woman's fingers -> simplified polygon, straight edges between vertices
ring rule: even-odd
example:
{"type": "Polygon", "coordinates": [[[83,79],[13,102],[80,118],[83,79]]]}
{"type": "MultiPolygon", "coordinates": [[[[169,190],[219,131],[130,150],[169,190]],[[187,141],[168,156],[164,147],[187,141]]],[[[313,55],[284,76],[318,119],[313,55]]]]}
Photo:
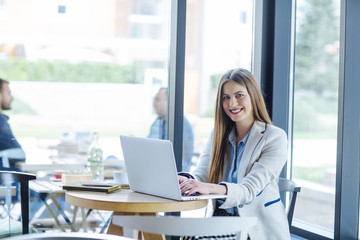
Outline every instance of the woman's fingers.
{"type": "Polygon", "coordinates": [[[197,182],[196,180],[192,179],[187,179],[181,183],[180,186],[181,193],[183,193],[189,191],[195,186],[195,182],[197,182]]]}
{"type": "Polygon", "coordinates": [[[207,194],[207,184],[193,179],[186,179],[188,180],[184,181],[180,184],[180,188],[181,192],[182,193],[186,192],[187,195],[190,195],[195,193],[206,194],[207,194]]]}
{"type": "Polygon", "coordinates": [[[178,176],[178,180],[180,184],[185,181],[189,179],[188,178],[183,176],[178,176]]]}
{"type": "Polygon", "coordinates": [[[182,181],[180,184],[180,189],[182,194],[185,193],[189,195],[196,193],[203,194],[201,195],[208,194],[227,194],[227,187],[224,185],[215,184],[209,183],[205,183],[194,179],[190,179],[186,178],[186,180],[182,181]]]}

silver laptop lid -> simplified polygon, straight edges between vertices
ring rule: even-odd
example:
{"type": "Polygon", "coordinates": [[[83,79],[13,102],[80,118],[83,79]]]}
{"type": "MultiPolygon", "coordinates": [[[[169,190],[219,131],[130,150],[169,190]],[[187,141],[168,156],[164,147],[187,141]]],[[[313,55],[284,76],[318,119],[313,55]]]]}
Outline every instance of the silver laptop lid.
{"type": "Polygon", "coordinates": [[[178,182],[177,172],[172,144],[169,140],[163,140],[120,135],[120,139],[126,167],[130,188],[134,191],[148,194],[177,200],[181,200],[181,195],[178,182]]]}

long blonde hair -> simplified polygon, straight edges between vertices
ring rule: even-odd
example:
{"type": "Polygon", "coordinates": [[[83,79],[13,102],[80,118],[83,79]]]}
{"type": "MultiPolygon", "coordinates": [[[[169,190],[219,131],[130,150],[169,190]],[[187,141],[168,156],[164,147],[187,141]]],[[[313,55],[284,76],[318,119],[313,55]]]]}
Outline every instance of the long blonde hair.
{"type": "Polygon", "coordinates": [[[249,94],[249,95],[253,109],[253,115],[255,120],[271,124],[271,120],[267,111],[265,103],[260,89],[253,75],[246,69],[238,68],[240,69],[233,69],[226,72],[222,77],[219,84],[216,101],[215,112],[215,117],[214,132],[212,144],[211,161],[209,173],[209,183],[218,183],[222,181],[224,172],[225,163],[228,153],[229,135],[235,125],[235,124],[225,112],[222,105],[222,96],[224,84],[230,81],[233,81],[240,84],[246,88],[249,94]]]}

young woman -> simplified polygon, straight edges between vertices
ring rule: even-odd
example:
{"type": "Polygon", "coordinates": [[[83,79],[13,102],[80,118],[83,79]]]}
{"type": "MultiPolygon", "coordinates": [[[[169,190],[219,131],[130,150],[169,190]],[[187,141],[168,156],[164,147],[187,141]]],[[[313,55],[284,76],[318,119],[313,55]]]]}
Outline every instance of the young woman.
{"type": "Polygon", "coordinates": [[[189,195],[194,193],[207,194],[227,194],[227,199],[216,200],[213,216],[225,215],[246,217],[250,216],[258,218],[258,224],[248,232],[251,240],[290,239],[289,227],[284,207],[280,199],[278,184],[278,177],[287,159],[287,136],[283,130],[272,125],[261,92],[253,75],[245,69],[233,69],[224,74],[219,84],[216,103],[214,128],[203,154],[192,174],[184,174],[179,177],[181,191],[189,195]]]}

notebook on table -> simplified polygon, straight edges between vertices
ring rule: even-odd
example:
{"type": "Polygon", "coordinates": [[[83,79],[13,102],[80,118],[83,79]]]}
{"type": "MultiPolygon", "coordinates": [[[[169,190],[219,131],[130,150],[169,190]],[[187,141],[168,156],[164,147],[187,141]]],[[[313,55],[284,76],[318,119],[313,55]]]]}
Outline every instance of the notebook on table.
{"type": "Polygon", "coordinates": [[[117,184],[97,183],[88,182],[84,183],[80,182],[75,182],[77,183],[74,183],[63,185],[63,189],[66,190],[73,190],[88,191],[92,191],[109,193],[121,189],[121,185],[117,184]]]}
{"type": "Polygon", "coordinates": [[[220,195],[212,194],[208,195],[186,196],[182,195],[179,187],[178,178],[172,143],[168,140],[164,140],[121,135],[120,138],[122,149],[130,187],[133,191],[161,197],[183,201],[188,200],[205,199],[226,198],[228,195],[220,195]]]}

